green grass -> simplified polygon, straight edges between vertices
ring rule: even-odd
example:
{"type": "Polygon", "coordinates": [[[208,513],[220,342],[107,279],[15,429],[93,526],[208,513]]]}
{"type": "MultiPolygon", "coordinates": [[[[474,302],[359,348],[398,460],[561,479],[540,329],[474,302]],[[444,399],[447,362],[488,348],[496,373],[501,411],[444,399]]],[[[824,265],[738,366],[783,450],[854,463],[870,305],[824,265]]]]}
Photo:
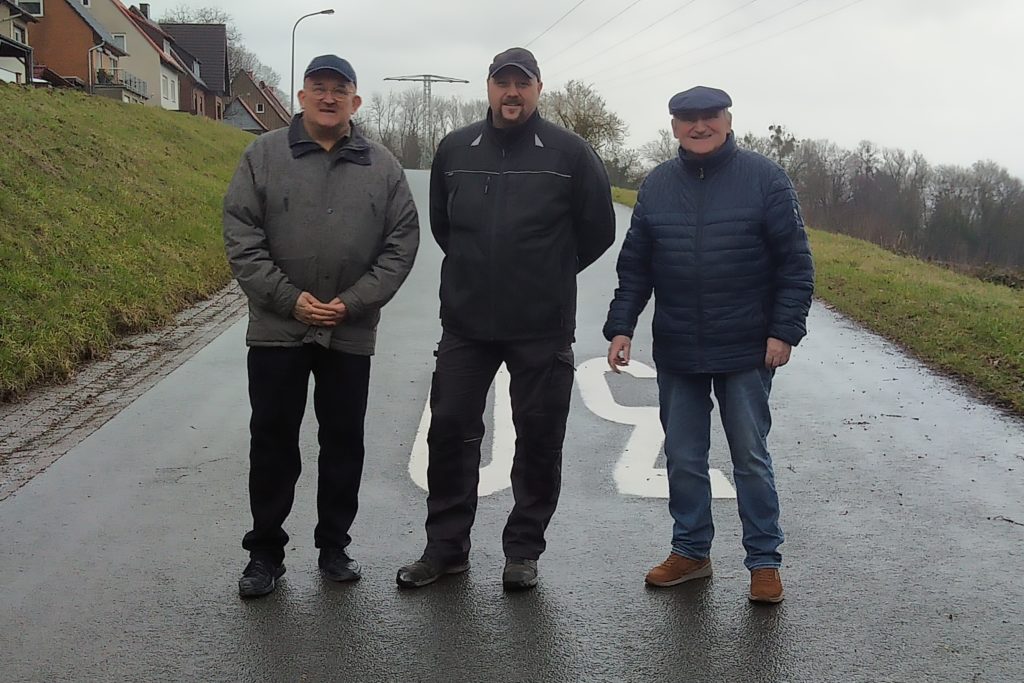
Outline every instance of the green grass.
{"type": "MultiPolygon", "coordinates": [[[[897,255],[867,242],[842,235],[811,229],[810,235],[816,268],[816,295],[842,313],[901,346],[937,370],[959,378],[995,403],[1024,416],[1024,290],[987,282],[909,257],[897,255]]],[[[616,196],[616,200],[631,206],[635,203],[635,193],[616,196]]]]}
{"type": "Polygon", "coordinates": [[[175,312],[216,291],[230,280],[221,237],[221,200],[238,158],[251,137],[226,125],[180,113],[167,112],[64,91],[29,90],[0,84],[0,117],[8,131],[0,161],[0,399],[6,399],[38,382],[66,378],[82,360],[104,355],[122,334],[144,331],[168,322],[175,312]]]}
{"type": "Polygon", "coordinates": [[[623,189],[624,188],[612,187],[612,197],[614,202],[622,204],[631,207],[635,205],[637,198],[637,190],[623,189]]]}

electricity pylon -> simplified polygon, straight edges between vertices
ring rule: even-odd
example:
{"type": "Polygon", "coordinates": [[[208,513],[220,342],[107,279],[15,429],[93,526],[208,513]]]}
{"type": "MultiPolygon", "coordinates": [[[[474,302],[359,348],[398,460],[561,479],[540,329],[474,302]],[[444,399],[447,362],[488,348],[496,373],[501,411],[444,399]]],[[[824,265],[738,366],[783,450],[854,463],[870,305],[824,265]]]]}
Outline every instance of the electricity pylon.
{"type": "Polygon", "coordinates": [[[470,83],[467,80],[430,74],[421,74],[396,77],[387,77],[382,80],[389,81],[414,81],[423,83],[424,98],[426,103],[426,112],[428,144],[433,152],[434,132],[434,122],[432,116],[432,83],[436,82],[453,83],[470,83]]]}

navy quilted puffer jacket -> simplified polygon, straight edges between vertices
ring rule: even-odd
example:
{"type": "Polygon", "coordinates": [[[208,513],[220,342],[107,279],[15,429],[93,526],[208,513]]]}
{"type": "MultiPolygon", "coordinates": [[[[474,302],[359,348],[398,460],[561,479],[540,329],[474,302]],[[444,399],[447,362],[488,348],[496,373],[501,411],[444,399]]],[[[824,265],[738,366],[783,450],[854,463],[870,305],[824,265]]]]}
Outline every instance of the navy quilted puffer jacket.
{"type": "Polygon", "coordinates": [[[813,292],[814,266],[795,191],[784,169],[762,155],[738,147],[731,133],[723,146],[707,158],[695,158],[681,150],[678,158],[658,165],[643,182],[617,265],[619,281],[603,332],[608,341],[617,335],[633,336],[637,320],[653,291],[656,306],[653,323],[654,358],[659,369],[680,373],[726,373],[751,369],[764,364],[767,338],[774,337],[796,346],[806,334],[806,320],[813,292]]]}

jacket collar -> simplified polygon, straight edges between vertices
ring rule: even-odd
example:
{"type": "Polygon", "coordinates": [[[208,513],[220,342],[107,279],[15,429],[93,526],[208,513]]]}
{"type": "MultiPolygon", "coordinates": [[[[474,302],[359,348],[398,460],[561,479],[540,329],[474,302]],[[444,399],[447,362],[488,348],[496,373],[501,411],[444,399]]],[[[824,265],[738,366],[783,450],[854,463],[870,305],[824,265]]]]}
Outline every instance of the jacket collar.
{"type": "Polygon", "coordinates": [[[370,146],[368,142],[354,122],[350,123],[350,131],[348,135],[340,140],[329,153],[308,135],[302,120],[303,114],[299,113],[293,118],[288,133],[288,140],[291,151],[292,157],[297,159],[308,154],[319,152],[331,154],[335,161],[346,161],[366,166],[371,165],[370,146]]]}
{"type": "Polygon", "coordinates": [[[680,147],[678,153],[680,161],[687,170],[702,176],[707,173],[712,173],[729,161],[738,149],[733,132],[730,132],[724,144],[710,155],[702,156],[693,155],[680,147]]]}
{"type": "Polygon", "coordinates": [[[528,134],[534,134],[543,118],[540,116],[539,109],[535,111],[524,123],[508,128],[498,128],[493,125],[493,111],[489,108],[486,116],[485,127],[485,131],[488,136],[503,146],[514,143],[528,134]]]}

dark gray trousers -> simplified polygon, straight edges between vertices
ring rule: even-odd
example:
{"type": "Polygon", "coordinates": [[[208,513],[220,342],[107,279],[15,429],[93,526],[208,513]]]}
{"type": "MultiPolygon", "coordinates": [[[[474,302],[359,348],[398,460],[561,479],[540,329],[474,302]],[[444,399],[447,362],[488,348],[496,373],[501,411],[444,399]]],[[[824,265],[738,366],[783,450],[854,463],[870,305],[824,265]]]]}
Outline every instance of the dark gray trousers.
{"type": "Polygon", "coordinates": [[[510,391],[516,442],[511,478],[515,503],[503,532],[503,548],[507,557],[537,559],[545,548],[544,533],[557,505],[560,490],[562,451],[574,374],[574,363],[570,340],[564,337],[495,342],[486,342],[467,339],[445,331],[439,344],[430,397],[432,416],[429,433],[427,544],[424,556],[446,563],[458,563],[469,557],[470,533],[476,512],[486,396],[501,363],[505,362],[510,374],[510,391]]]}

